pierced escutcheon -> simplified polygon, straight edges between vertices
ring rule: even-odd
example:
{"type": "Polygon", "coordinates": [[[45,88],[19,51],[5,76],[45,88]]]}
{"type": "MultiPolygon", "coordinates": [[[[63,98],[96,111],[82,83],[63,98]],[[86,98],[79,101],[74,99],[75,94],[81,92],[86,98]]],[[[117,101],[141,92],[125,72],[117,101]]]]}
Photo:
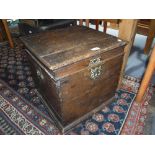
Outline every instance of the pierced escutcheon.
{"type": "Polygon", "coordinates": [[[91,70],[90,75],[91,79],[95,79],[98,78],[101,74],[101,70],[102,70],[101,66],[97,66],[99,67],[91,68],[91,70]]]}

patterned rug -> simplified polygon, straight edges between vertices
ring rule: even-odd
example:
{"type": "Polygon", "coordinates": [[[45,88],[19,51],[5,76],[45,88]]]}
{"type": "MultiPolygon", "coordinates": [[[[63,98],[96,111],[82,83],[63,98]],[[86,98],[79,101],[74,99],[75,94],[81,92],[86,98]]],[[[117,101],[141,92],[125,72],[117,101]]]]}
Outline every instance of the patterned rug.
{"type": "MultiPolygon", "coordinates": [[[[31,69],[23,46],[20,40],[15,40],[15,48],[11,49],[6,45],[0,47],[0,78],[3,80],[0,80],[0,134],[60,134],[59,130],[58,130],[53,121],[49,116],[47,109],[38,95],[37,89],[34,83],[33,77],[31,75],[31,69]]],[[[116,91],[115,98],[108,106],[103,109],[79,124],[71,131],[66,134],[92,134],[90,135],[103,134],[142,134],[142,129],[146,116],[146,112],[147,104],[151,96],[151,89],[148,89],[146,93],[146,97],[142,104],[137,104],[133,102],[137,91],[139,86],[139,82],[138,79],[127,76],[123,78],[121,89],[116,91]]]]}
{"type": "MultiPolygon", "coordinates": [[[[139,104],[134,101],[132,105],[127,118],[122,129],[121,134],[126,135],[138,135],[143,134],[145,123],[146,117],[147,119],[148,105],[150,100],[155,90],[150,83],[150,86],[146,91],[145,95],[141,103],[139,104]]],[[[128,84],[129,88],[134,88],[133,87],[134,83],[137,83],[137,88],[133,89],[132,91],[134,91],[136,93],[138,89],[136,89],[139,87],[140,79],[138,79],[131,77],[126,76],[124,80],[123,79],[124,86],[122,86],[126,89],[127,89],[126,84],[129,83],[133,86],[131,87],[128,84]],[[131,80],[133,82],[128,82],[131,80]],[[130,80],[127,80],[128,79],[130,80]]]]}
{"type": "Polygon", "coordinates": [[[7,86],[7,84],[1,80],[0,81],[0,133],[3,134],[21,134],[34,135],[53,134],[59,134],[59,131],[54,124],[54,122],[48,117],[41,112],[26,100],[23,98],[17,93],[14,90],[7,86]]]}
{"type": "Polygon", "coordinates": [[[135,97],[135,94],[124,90],[118,90],[115,94],[115,99],[107,106],[100,111],[96,113],[86,120],[82,122],[78,125],[70,132],[67,134],[73,134],[92,135],[105,135],[103,134],[110,135],[115,135],[120,134],[121,129],[125,121],[128,114],[130,108],[132,104],[135,97]]]}

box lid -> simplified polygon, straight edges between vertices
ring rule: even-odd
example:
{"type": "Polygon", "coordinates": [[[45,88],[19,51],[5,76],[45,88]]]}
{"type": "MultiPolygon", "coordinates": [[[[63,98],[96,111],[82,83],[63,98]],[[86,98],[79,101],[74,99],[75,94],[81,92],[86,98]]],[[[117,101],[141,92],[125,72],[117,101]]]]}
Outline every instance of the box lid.
{"type": "Polygon", "coordinates": [[[85,27],[77,26],[72,26],[74,27],[65,28],[46,32],[40,33],[36,35],[27,36],[25,37],[21,37],[21,39],[25,45],[35,57],[41,61],[47,68],[51,70],[55,70],[65,66],[82,60],[93,56],[100,53],[125,45],[125,42],[121,40],[116,37],[85,27]]]}

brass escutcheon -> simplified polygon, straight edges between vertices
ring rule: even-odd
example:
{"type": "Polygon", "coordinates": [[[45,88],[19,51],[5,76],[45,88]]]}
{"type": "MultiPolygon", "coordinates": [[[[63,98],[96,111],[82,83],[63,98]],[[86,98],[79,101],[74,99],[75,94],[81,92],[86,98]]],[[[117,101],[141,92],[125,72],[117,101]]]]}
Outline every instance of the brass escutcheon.
{"type": "Polygon", "coordinates": [[[101,74],[101,70],[102,70],[101,66],[97,66],[99,67],[91,68],[91,74],[90,72],[91,76],[90,74],[91,79],[95,79],[99,77],[101,74]]]}
{"type": "Polygon", "coordinates": [[[96,79],[97,78],[101,75],[101,71],[102,69],[101,65],[94,67],[93,66],[101,63],[101,59],[100,61],[101,58],[99,57],[97,58],[93,58],[95,59],[90,60],[89,67],[91,68],[90,71],[90,78],[92,79],[96,79]]]}

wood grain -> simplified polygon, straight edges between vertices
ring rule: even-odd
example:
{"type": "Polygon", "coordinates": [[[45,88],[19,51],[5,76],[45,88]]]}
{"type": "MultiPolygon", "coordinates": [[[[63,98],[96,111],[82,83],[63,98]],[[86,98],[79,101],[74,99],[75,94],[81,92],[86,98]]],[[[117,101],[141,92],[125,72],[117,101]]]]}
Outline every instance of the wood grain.
{"type": "Polygon", "coordinates": [[[125,68],[127,63],[128,59],[131,49],[131,48],[133,44],[136,32],[138,20],[130,19],[125,19],[121,20],[121,21],[119,25],[119,33],[118,37],[122,39],[123,40],[127,41],[128,43],[124,50],[124,54],[123,63],[122,67],[121,72],[119,83],[119,88],[121,83],[121,82],[124,75],[125,68]]]}

